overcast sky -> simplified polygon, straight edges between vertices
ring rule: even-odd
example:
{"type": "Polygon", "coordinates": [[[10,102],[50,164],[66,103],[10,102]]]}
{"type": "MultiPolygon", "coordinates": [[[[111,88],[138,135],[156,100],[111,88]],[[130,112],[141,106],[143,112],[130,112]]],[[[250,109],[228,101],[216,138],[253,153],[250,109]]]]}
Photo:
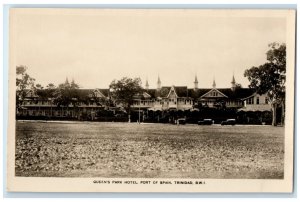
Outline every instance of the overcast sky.
{"type": "Polygon", "coordinates": [[[151,88],[156,88],[157,76],[161,78],[162,86],[168,86],[172,85],[193,87],[193,81],[197,73],[200,88],[211,87],[214,77],[218,88],[229,87],[234,72],[236,82],[241,83],[243,87],[247,87],[248,81],[243,75],[245,69],[262,64],[266,61],[266,53],[269,43],[277,41],[281,43],[286,41],[286,23],[284,18],[250,16],[238,17],[229,13],[216,15],[204,14],[196,10],[181,10],[177,11],[155,10],[141,10],[137,12],[120,10],[111,11],[105,10],[59,10],[55,11],[38,9],[30,12],[17,12],[12,23],[14,27],[15,63],[19,65],[24,65],[28,67],[28,73],[39,83],[45,86],[51,82],[56,85],[64,81],[68,76],[69,80],[73,79],[83,88],[107,88],[113,79],[119,79],[124,76],[141,78],[144,86],[147,77],[151,88]]]}

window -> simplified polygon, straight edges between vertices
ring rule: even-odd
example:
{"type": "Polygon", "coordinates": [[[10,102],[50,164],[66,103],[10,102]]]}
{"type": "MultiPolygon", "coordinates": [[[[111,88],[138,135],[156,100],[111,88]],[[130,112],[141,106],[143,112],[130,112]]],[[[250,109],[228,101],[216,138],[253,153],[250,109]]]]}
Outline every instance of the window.
{"type": "Polygon", "coordinates": [[[266,96],[265,100],[265,104],[268,104],[268,98],[266,96]]]}
{"type": "Polygon", "coordinates": [[[256,104],[259,104],[259,97],[257,97],[256,100],[256,104]]]}
{"type": "Polygon", "coordinates": [[[248,99],[247,100],[247,104],[254,104],[254,98],[253,97],[248,99]]]}

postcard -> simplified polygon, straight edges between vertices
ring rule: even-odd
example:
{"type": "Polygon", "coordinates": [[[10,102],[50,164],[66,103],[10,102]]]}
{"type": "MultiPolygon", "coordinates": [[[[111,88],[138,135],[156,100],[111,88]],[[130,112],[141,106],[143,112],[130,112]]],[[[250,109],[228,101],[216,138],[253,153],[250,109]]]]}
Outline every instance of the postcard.
{"type": "Polygon", "coordinates": [[[109,9],[11,8],[9,23],[9,122],[7,138],[7,191],[12,192],[243,192],[289,193],[293,191],[294,114],[295,30],[295,10],[288,9],[109,9]]]}

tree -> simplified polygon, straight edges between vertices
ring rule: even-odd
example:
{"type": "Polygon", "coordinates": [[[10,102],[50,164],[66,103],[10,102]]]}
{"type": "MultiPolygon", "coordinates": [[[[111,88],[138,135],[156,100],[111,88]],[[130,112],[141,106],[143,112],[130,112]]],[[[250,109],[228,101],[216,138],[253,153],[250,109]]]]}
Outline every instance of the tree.
{"type": "Polygon", "coordinates": [[[37,90],[42,90],[44,87],[40,84],[36,84],[35,87],[37,90]]]}
{"type": "MultiPolygon", "coordinates": [[[[269,44],[270,50],[266,53],[267,57],[267,62],[259,67],[253,67],[245,71],[244,76],[247,77],[250,82],[249,87],[256,89],[257,93],[262,94],[266,93],[268,97],[272,107],[273,116],[272,121],[272,125],[276,126],[277,122],[276,117],[276,110],[279,104],[284,110],[285,94],[286,68],[286,44],[271,43],[269,44]]],[[[282,118],[283,120],[284,115],[283,113],[282,118]]]]}
{"type": "Polygon", "coordinates": [[[47,98],[51,98],[51,100],[54,96],[56,90],[56,86],[52,83],[49,83],[44,90],[47,98]]]}
{"type": "Polygon", "coordinates": [[[48,89],[55,89],[56,87],[53,83],[49,83],[46,87],[48,89]]]}
{"type": "Polygon", "coordinates": [[[66,107],[68,108],[71,103],[73,106],[77,106],[78,102],[79,92],[78,93],[79,85],[72,81],[71,85],[68,81],[68,79],[66,79],[65,83],[60,84],[54,92],[53,94],[54,96],[54,104],[55,104],[59,107],[66,107]]]}
{"type": "Polygon", "coordinates": [[[54,94],[54,93],[56,90],[56,88],[54,84],[51,83],[47,85],[46,88],[45,88],[39,84],[36,84],[36,85],[35,89],[38,96],[43,99],[49,99],[53,98],[54,94]]]}
{"type": "MultiPolygon", "coordinates": [[[[34,88],[34,90],[36,94],[38,97],[36,100],[37,104],[39,100],[43,100],[42,101],[47,98],[47,95],[45,90],[42,90],[45,88],[40,84],[36,84],[34,88]]],[[[38,108],[38,114],[40,114],[40,105],[38,108]]]]}
{"type": "Polygon", "coordinates": [[[236,83],[236,89],[240,89],[243,88],[241,84],[240,83],[236,83]]]}
{"type": "MultiPolygon", "coordinates": [[[[70,88],[73,89],[79,89],[79,85],[75,83],[74,79],[73,78],[70,84],[70,88]]],[[[67,80],[66,81],[67,83],[67,80]]]]}
{"type": "Polygon", "coordinates": [[[34,83],[35,79],[29,76],[26,71],[27,69],[27,67],[22,65],[20,66],[16,66],[16,105],[17,109],[21,108],[21,106],[23,103],[24,99],[26,96],[29,89],[34,89],[34,83]]]}
{"type": "Polygon", "coordinates": [[[46,98],[47,95],[45,91],[43,86],[40,84],[36,84],[34,88],[35,91],[38,96],[38,97],[43,99],[46,98]]]}
{"type": "Polygon", "coordinates": [[[114,80],[112,81],[109,87],[112,98],[118,103],[121,103],[124,107],[129,116],[129,121],[130,119],[131,107],[132,103],[133,105],[134,97],[138,95],[142,92],[141,82],[141,78],[130,78],[124,77],[118,81],[114,80]]]}

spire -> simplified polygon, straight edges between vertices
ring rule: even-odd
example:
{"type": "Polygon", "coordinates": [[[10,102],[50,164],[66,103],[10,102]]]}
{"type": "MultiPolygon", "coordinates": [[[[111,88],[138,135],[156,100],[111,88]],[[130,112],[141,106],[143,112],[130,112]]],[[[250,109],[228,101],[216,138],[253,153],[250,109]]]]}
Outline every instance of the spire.
{"type": "Polygon", "coordinates": [[[158,90],[161,89],[161,81],[159,75],[158,75],[157,88],[158,90]]]}
{"type": "Polygon", "coordinates": [[[236,83],[235,78],[233,73],[232,81],[231,82],[232,86],[231,84],[231,90],[234,91],[235,91],[236,87],[236,83]]]}
{"type": "Polygon", "coordinates": [[[198,82],[197,75],[195,75],[194,88],[194,90],[197,90],[198,88],[198,82]]]}
{"type": "Polygon", "coordinates": [[[213,88],[217,88],[216,87],[215,77],[213,80],[213,86],[212,84],[213,88]]]}
{"type": "Polygon", "coordinates": [[[234,75],[233,75],[231,84],[235,84],[236,82],[235,83],[235,79],[234,75]]]}
{"type": "Polygon", "coordinates": [[[66,77],[65,84],[69,84],[68,77],[66,77]]]}
{"type": "Polygon", "coordinates": [[[149,88],[148,77],[146,80],[146,84],[145,85],[147,91],[149,88]]]}

